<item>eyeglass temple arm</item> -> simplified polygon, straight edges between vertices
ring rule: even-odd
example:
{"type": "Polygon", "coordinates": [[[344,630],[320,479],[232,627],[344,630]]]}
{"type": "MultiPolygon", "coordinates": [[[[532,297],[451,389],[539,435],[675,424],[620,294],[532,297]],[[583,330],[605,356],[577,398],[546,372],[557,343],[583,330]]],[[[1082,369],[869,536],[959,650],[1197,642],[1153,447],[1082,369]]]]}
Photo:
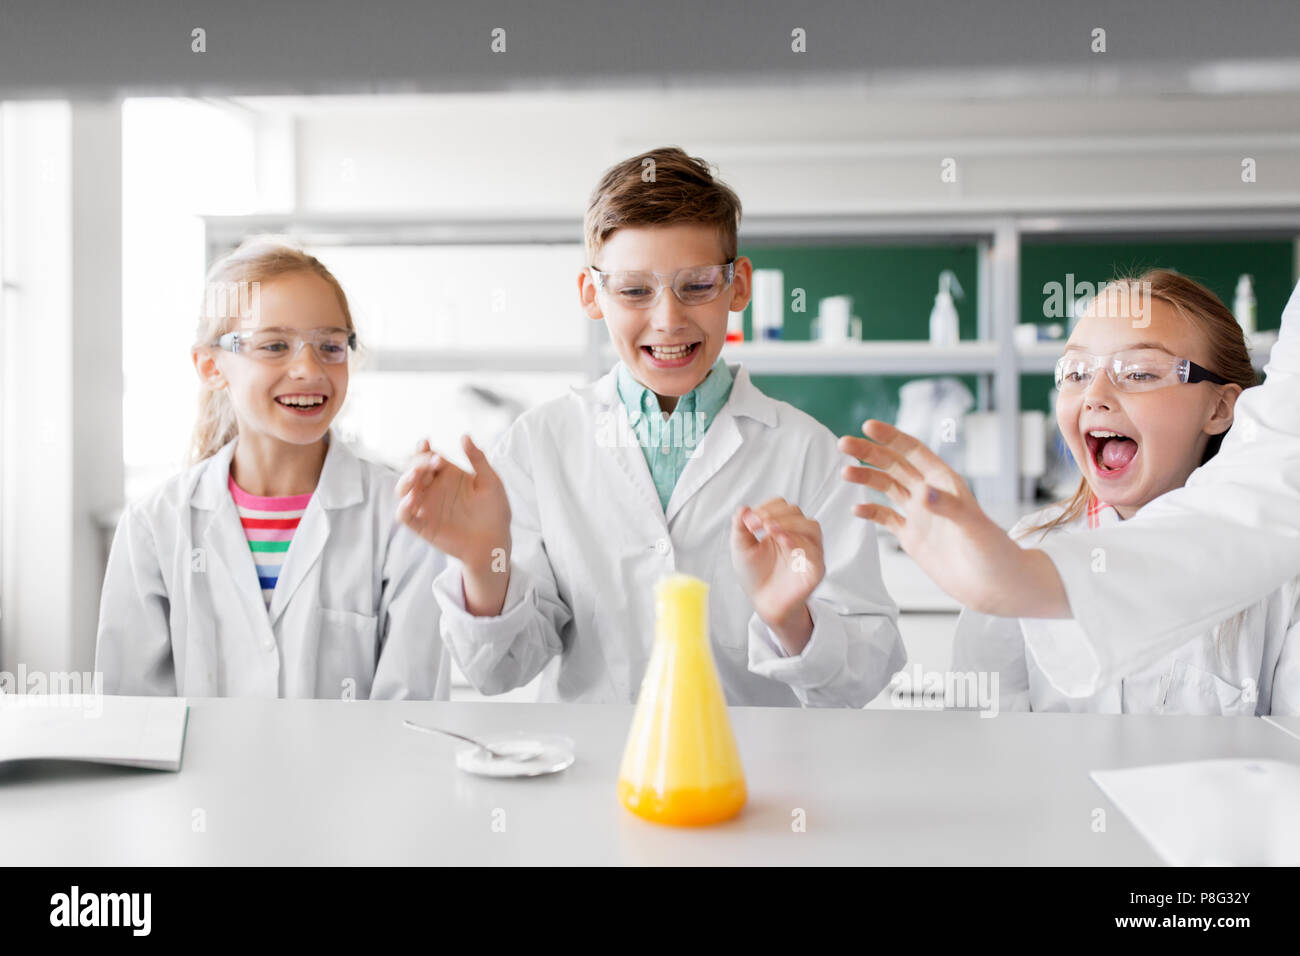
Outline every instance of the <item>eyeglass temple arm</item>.
{"type": "Polygon", "coordinates": [[[1188,372],[1186,381],[1190,384],[1198,383],[1204,381],[1216,384],[1224,385],[1229,384],[1228,380],[1209,370],[1187,359],[1188,372]]]}

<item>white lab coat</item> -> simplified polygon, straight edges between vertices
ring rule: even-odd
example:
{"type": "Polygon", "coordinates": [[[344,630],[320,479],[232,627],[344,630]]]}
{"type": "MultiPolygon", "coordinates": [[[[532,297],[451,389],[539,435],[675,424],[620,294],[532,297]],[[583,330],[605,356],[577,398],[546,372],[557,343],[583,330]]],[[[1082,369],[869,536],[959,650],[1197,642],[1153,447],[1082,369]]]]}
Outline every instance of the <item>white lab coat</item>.
{"type": "MultiPolygon", "coordinates": [[[[1056,688],[1024,641],[1020,619],[982,615],[967,608],[959,618],[954,639],[953,672],[998,674],[998,709],[1090,713],[1150,713],[1236,716],[1241,715],[1300,714],[1300,577],[1296,577],[1219,630],[1208,629],[1152,663],[1139,668],[1085,696],[1069,697],[1056,688]]],[[[1058,516],[1063,508],[1058,504],[1023,518],[1010,532],[1025,548],[1044,541],[1043,531],[1023,536],[1028,529],[1058,516]]],[[[1088,530],[1090,520],[1086,514],[1045,534],[1047,540],[1088,530]]],[[[1096,527],[1117,527],[1122,520],[1112,507],[1099,508],[1096,527]]],[[[1073,629],[1079,642],[1086,640],[1077,621],[1061,622],[1062,631],[1073,629]]]]}
{"type": "Polygon", "coordinates": [[[444,558],[396,520],[396,472],[358,457],[331,433],[321,477],[289,547],[268,612],[248,544],[227,484],[236,439],[125,510],[115,534],[101,598],[96,668],[103,673],[105,691],[112,694],[310,698],[447,698],[449,661],[437,633],[438,610],[430,589],[444,558]]]}
{"type": "Polygon", "coordinates": [[[1122,526],[1054,536],[1042,545],[1061,577],[1078,629],[1063,621],[1024,619],[1024,638],[1057,688],[1068,696],[1085,696],[1151,664],[1219,622],[1271,595],[1300,572],[1300,289],[1297,285],[1284,312],[1279,340],[1271,353],[1264,384],[1245,391],[1236,404],[1234,423],[1215,458],[1192,473],[1185,486],[1155,499],[1122,526]]]}
{"type": "Polygon", "coordinates": [[[906,661],[897,626],[897,609],[882,585],[874,529],[852,515],[852,504],[866,500],[861,487],[842,481],[841,468],[849,462],[829,430],[796,408],[762,394],[741,367],[732,365],[733,389],[687,463],[665,511],[616,391],[616,372],[521,415],[488,456],[506,485],[512,509],[513,566],[501,616],[478,619],[465,612],[460,566],[453,560],[435,582],[444,638],[467,678],[483,693],[496,694],[525,684],[545,668],[540,700],[635,702],[653,644],[655,580],[670,572],[685,572],[709,582],[709,631],[722,685],[729,704],[864,706],[906,661]],[[731,565],[730,540],[732,514],[742,504],[757,506],[777,495],[798,506],[822,525],[827,573],[809,602],[815,630],[800,656],[788,656],[754,611],[731,565]]]}

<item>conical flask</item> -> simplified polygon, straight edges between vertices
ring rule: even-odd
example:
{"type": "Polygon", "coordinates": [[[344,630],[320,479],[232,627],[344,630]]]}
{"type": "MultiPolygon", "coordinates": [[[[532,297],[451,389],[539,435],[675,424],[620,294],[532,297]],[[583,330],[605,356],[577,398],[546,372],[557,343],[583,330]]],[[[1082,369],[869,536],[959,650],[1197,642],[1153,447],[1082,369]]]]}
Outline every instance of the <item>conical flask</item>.
{"type": "Polygon", "coordinates": [[[747,798],[746,786],[710,644],[707,613],[708,584],[685,574],[672,574],[656,583],[656,627],[655,640],[624,752],[618,786],[620,801],[632,812],[650,821],[681,826],[703,825],[723,821],[739,813],[747,798]]]}

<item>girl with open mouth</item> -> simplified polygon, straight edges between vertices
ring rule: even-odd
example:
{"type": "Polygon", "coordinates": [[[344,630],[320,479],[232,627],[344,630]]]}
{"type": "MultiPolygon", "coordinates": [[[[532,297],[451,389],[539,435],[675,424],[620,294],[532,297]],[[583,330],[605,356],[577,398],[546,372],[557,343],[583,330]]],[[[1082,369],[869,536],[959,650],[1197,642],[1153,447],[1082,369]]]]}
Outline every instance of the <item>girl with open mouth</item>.
{"type": "MultiPolygon", "coordinates": [[[[1214,456],[1232,422],[1237,396],[1257,382],[1243,335],[1231,313],[1211,291],[1174,271],[1154,270],[1133,279],[1116,280],[1101,291],[1079,321],[1056,368],[1058,425],[1083,476],[1073,498],[1020,520],[1010,533],[1023,547],[1037,547],[1045,538],[1119,524],[1161,495],[1182,486],[1194,470],[1214,456]]],[[[1236,715],[1300,713],[1300,577],[1260,602],[1210,628],[1173,652],[1139,662],[1118,680],[1079,694],[1077,680],[1042,670],[1026,643],[1021,620],[963,611],[955,636],[953,669],[998,674],[1000,709],[1047,711],[1236,715]]],[[[900,431],[872,421],[863,430],[880,444],[845,437],[841,447],[879,469],[849,468],[846,478],[880,489],[905,507],[916,489],[934,485],[934,473],[922,479],[918,467],[932,472],[941,465],[900,431]]],[[[920,534],[925,517],[912,508],[905,520],[884,506],[865,506],[859,513],[908,536],[920,534]]],[[[1088,641],[1076,621],[1049,621],[1055,645],[1078,647],[1080,673],[1089,669],[1088,641]]],[[[1151,574],[1161,574],[1160,555],[1151,555],[1151,574]]],[[[1096,571],[1105,572],[1103,552],[1096,571]]]]}

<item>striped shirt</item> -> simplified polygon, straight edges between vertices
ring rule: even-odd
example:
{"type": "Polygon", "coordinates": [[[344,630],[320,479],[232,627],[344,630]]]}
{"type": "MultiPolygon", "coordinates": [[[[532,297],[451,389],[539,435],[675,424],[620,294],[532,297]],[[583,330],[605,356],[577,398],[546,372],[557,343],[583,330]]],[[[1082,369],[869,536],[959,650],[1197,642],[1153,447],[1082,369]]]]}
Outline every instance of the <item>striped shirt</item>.
{"type": "Polygon", "coordinates": [[[1111,517],[1123,519],[1114,511],[1113,506],[1098,499],[1095,494],[1090,493],[1087,509],[1087,527],[1092,530],[1102,527],[1103,523],[1107,524],[1114,523],[1109,521],[1102,522],[1108,508],[1111,512],[1111,517]]]}
{"type": "Polygon", "coordinates": [[[311,497],[310,493],[296,496],[280,497],[268,497],[252,495],[237,486],[231,476],[228,485],[252,554],[264,600],[269,609],[276,584],[293,536],[311,497]]]}

